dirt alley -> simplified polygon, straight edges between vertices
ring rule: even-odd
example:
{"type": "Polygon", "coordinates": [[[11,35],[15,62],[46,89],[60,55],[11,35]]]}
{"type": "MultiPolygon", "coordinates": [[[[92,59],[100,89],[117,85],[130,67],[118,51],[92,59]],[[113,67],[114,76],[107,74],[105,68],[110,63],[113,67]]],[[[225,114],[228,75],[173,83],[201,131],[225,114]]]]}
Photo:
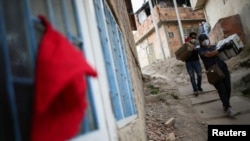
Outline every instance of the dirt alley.
{"type": "MultiPolygon", "coordinates": [[[[190,83],[188,74],[187,73],[184,62],[179,61],[174,58],[172,58],[165,61],[158,61],[146,67],[142,68],[144,84],[145,101],[146,119],[147,136],[149,141],[166,141],[166,138],[171,134],[169,133],[174,133],[176,141],[205,141],[207,138],[207,126],[206,122],[201,119],[196,113],[193,108],[189,98],[185,96],[180,96],[178,90],[178,86],[182,86],[187,85],[190,83]],[[173,126],[167,127],[164,123],[171,118],[175,118],[175,123],[173,126]]],[[[232,94],[237,94],[242,95],[242,93],[249,95],[250,83],[249,76],[250,78],[250,70],[249,72],[250,64],[250,47],[245,47],[242,51],[238,56],[232,58],[225,63],[227,63],[231,73],[232,87],[232,94]],[[244,85],[242,83],[242,78],[245,78],[244,85]]],[[[204,68],[201,62],[203,70],[203,78],[202,82],[207,84],[207,80],[204,68]]]]}

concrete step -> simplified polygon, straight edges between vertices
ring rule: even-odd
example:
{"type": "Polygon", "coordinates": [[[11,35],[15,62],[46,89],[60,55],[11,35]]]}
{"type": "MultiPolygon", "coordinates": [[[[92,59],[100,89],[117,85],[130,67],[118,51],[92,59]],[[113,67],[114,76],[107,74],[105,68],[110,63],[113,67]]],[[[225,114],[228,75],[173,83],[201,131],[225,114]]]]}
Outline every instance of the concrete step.
{"type": "Polygon", "coordinates": [[[213,92],[202,93],[198,94],[200,95],[196,97],[194,96],[190,97],[192,105],[204,104],[207,103],[219,100],[220,99],[218,93],[215,91],[211,91],[213,92]]]}
{"type": "MultiPolygon", "coordinates": [[[[196,105],[193,107],[196,111],[199,116],[204,119],[214,119],[222,117],[226,117],[226,113],[223,111],[222,102],[219,100],[216,101],[200,105],[196,105]]],[[[236,112],[244,113],[245,111],[249,111],[250,109],[250,101],[245,98],[241,96],[233,96],[230,101],[233,108],[236,112]]],[[[249,118],[250,120],[250,117],[248,117],[249,118]]]]}
{"type": "MultiPolygon", "coordinates": [[[[193,90],[191,84],[190,85],[186,85],[184,86],[178,87],[178,92],[179,90],[180,95],[184,96],[189,95],[193,95],[193,90]]],[[[207,83],[204,83],[202,84],[203,92],[200,93],[205,93],[213,91],[215,91],[215,90],[214,86],[207,83]]]]}

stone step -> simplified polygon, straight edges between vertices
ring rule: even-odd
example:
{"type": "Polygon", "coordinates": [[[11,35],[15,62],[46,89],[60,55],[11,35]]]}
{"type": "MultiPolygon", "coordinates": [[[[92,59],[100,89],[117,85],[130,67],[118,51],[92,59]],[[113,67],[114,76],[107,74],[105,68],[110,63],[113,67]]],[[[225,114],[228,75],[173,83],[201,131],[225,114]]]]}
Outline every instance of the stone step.
{"type": "MultiPolygon", "coordinates": [[[[184,96],[187,95],[193,95],[193,90],[191,84],[190,85],[182,86],[178,88],[180,95],[184,96]]],[[[215,91],[215,90],[214,86],[211,85],[207,83],[203,83],[205,84],[202,84],[203,92],[200,93],[205,93],[213,91],[215,91]]]]}
{"type": "Polygon", "coordinates": [[[198,95],[200,96],[194,97],[195,96],[190,97],[192,105],[204,104],[207,103],[216,101],[220,99],[219,96],[216,91],[211,91],[213,92],[202,93],[198,95]]]}
{"type": "MultiPolygon", "coordinates": [[[[194,105],[194,107],[193,107],[196,111],[199,116],[204,119],[213,119],[222,117],[226,117],[226,113],[223,111],[222,102],[219,100],[216,101],[200,105],[194,105]]],[[[245,98],[241,96],[234,96],[230,99],[233,109],[237,112],[243,113],[242,112],[250,110],[250,101],[245,98]]],[[[250,120],[250,117],[248,117],[249,118],[250,120]]]]}

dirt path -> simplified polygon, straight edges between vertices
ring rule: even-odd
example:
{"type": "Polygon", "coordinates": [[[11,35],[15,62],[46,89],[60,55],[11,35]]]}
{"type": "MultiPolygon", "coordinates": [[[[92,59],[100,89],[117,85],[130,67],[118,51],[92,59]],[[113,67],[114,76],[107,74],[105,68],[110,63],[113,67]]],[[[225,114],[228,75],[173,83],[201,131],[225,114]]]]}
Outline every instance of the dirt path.
{"type": "MultiPolygon", "coordinates": [[[[188,85],[189,83],[189,77],[186,71],[184,63],[173,58],[166,61],[160,61],[144,68],[142,70],[144,77],[144,88],[146,103],[145,107],[146,111],[146,115],[147,133],[149,141],[166,141],[166,139],[171,133],[175,133],[175,141],[203,141],[207,140],[207,126],[206,122],[201,119],[193,108],[189,97],[180,95],[177,87],[188,85]],[[173,126],[167,127],[164,123],[171,118],[175,118],[175,123],[173,126]]],[[[232,88],[233,93],[239,92],[245,89],[249,89],[250,85],[250,75],[250,70],[249,72],[250,65],[249,48],[245,52],[236,57],[231,59],[227,63],[231,72],[232,78],[232,88]],[[246,81],[243,84],[242,80],[246,81]]],[[[203,83],[207,83],[205,73],[203,73],[203,83]]],[[[203,66],[203,72],[205,71],[203,66]]]]}

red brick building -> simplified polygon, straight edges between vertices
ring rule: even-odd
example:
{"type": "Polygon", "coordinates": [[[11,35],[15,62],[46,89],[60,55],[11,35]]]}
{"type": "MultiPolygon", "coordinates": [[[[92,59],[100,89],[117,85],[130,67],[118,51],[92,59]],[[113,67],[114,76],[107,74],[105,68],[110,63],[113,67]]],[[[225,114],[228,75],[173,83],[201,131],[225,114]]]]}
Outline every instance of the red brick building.
{"type": "MultiPolygon", "coordinates": [[[[150,7],[149,2],[144,3],[144,5],[137,11],[135,16],[136,21],[137,31],[134,35],[141,67],[146,66],[158,60],[163,60],[166,58],[170,58],[175,57],[174,52],[181,46],[183,37],[181,36],[181,32],[179,27],[178,20],[174,5],[172,0],[162,0],[160,1],[152,0],[153,5],[153,9],[154,17],[150,11],[150,7]],[[153,20],[153,16],[157,24],[158,30],[154,25],[153,20]],[[159,35],[160,38],[156,37],[159,35]]],[[[199,10],[193,11],[189,6],[183,5],[177,3],[179,15],[184,35],[188,35],[189,33],[193,31],[199,34],[199,23],[205,20],[205,16],[203,10],[199,10]]]]}

